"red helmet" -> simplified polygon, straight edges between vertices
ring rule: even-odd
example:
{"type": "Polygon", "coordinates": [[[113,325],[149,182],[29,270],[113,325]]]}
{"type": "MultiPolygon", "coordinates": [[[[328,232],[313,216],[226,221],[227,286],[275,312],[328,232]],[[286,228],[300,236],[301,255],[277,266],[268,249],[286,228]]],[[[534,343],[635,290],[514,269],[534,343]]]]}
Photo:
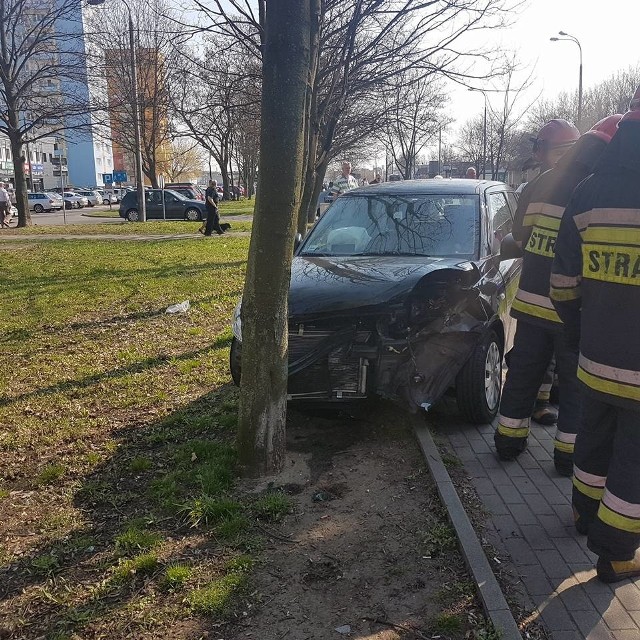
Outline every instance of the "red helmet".
{"type": "Polygon", "coordinates": [[[554,148],[571,145],[580,137],[580,132],[574,125],[563,119],[552,119],[539,130],[536,138],[532,138],[534,145],[534,152],[543,152],[554,148]]]}
{"type": "Polygon", "coordinates": [[[592,135],[597,137],[608,144],[617,131],[618,124],[623,116],[620,114],[615,114],[604,118],[597,122],[585,135],[592,135]]]}
{"type": "Polygon", "coordinates": [[[621,121],[623,122],[630,121],[640,121],[640,88],[639,86],[630,102],[629,106],[629,110],[624,114],[621,121]]]}

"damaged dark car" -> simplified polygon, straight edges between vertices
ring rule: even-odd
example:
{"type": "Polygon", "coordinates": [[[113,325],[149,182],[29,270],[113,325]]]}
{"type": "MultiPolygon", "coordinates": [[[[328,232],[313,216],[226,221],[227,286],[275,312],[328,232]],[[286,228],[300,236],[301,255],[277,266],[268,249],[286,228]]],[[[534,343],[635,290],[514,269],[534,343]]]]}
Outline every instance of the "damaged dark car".
{"type": "MultiPolygon", "coordinates": [[[[289,297],[289,400],[347,402],[376,395],[394,400],[410,410],[427,409],[449,391],[455,393],[460,411],[470,421],[484,423],[493,419],[500,403],[503,355],[514,329],[509,318],[509,309],[520,271],[520,262],[512,249],[510,234],[516,200],[512,190],[503,183],[471,180],[439,180],[434,179],[372,185],[346,193],[335,201],[295,251],[289,297]]],[[[239,384],[242,345],[240,304],[234,313],[231,370],[235,383],[239,384]]]]}

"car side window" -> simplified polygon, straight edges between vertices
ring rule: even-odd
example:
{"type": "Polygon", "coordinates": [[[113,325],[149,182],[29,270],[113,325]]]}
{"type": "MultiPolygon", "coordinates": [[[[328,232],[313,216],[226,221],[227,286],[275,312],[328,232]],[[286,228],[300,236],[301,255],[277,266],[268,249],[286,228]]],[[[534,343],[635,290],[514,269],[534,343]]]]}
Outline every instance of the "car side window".
{"type": "Polygon", "coordinates": [[[505,192],[491,192],[488,197],[488,205],[490,218],[491,240],[491,250],[492,254],[499,253],[501,240],[512,231],[513,215],[509,206],[505,192]]]}

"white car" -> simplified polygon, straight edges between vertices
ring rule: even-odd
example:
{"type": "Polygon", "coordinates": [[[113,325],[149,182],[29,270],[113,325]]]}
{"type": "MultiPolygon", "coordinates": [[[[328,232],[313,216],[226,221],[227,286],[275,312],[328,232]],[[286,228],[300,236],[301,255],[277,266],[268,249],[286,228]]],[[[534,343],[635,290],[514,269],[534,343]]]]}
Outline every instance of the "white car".
{"type": "Polygon", "coordinates": [[[98,192],[93,190],[83,190],[74,192],[78,195],[83,197],[87,199],[88,206],[92,207],[102,203],[102,198],[98,192]]]}
{"type": "Polygon", "coordinates": [[[109,191],[97,190],[101,197],[103,205],[116,204],[120,201],[115,194],[109,191]]]}
{"type": "Polygon", "coordinates": [[[49,212],[55,209],[54,201],[49,194],[41,192],[35,193],[28,193],[28,203],[29,209],[37,213],[49,212]]]}
{"type": "Polygon", "coordinates": [[[61,210],[64,206],[64,201],[62,197],[59,193],[53,192],[45,192],[45,193],[53,203],[53,210],[61,210]]]}
{"type": "Polygon", "coordinates": [[[88,205],[88,200],[84,197],[79,195],[74,192],[64,192],[63,197],[65,204],[65,209],[82,208],[88,205]]]}

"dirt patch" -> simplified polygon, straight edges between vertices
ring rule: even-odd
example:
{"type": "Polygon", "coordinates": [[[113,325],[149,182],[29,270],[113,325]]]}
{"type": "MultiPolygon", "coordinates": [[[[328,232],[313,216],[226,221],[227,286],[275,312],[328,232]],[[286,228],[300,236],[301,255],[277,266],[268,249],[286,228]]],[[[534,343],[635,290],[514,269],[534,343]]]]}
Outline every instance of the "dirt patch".
{"type": "MultiPolygon", "coordinates": [[[[293,414],[289,434],[289,449],[305,456],[309,467],[308,480],[295,495],[286,483],[295,505],[295,515],[288,517],[277,530],[272,526],[262,565],[255,571],[251,586],[255,600],[240,623],[215,636],[231,640],[258,638],[262,640],[352,637],[385,640],[433,637],[448,638],[475,637],[472,631],[484,625],[453,537],[411,432],[403,426],[402,416],[393,406],[383,405],[354,416],[344,415],[334,418],[293,414]]],[[[272,486],[280,486],[276,478],[272,486]]]]}

